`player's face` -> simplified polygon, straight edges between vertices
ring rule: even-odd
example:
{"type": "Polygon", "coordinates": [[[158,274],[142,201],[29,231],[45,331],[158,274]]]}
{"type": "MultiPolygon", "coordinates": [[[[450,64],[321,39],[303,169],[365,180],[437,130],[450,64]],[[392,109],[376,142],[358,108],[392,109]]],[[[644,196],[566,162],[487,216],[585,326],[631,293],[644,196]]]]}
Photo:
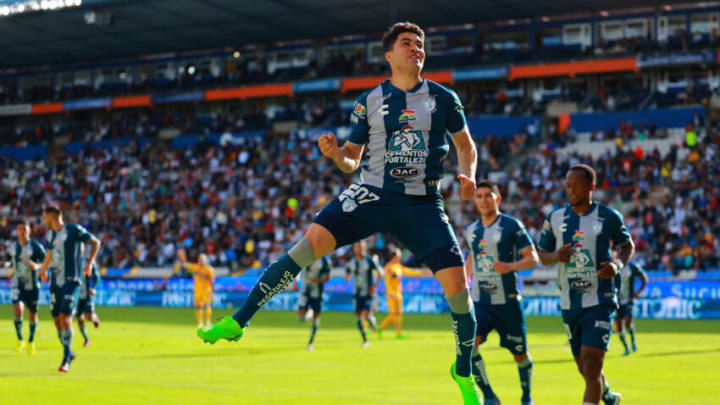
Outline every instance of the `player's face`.
{"type": "Polygon", "coordinates": [[[475,194],[475,204],[479,212],[483,215],[488,215],[493,213],[497,211],[500,197],[492,191],[492,189],[485,187],[479,187],[475,194]]]}
{"type": "Polygon", "coordinates": [[[49,214],[51,213],[44,212],[42,215],[42,217],[43,223],[46,228],[50,228],[52,226],[53,222],[53,215],[49,214]]]}
{"type": "Polygon", "coordinates": [[[419,71],[423,68],[425,56],[424,48],[424,44],[422,40],[417,34],[409,32],[404,32],[399,35],[393,47],[392,51],[386,53],[386,58],[393,69],[397,68],[404,69],[415,69],[419,71]]]}
{"type": "Polygon", "coordinates": [[[18,238],[22,240],[26,240],[29,236],[30,234],[30,230],[28,225],[24,224],[18,224],[16,228],[16,232],[18,236],[18,238]]]}
{"type": "Polygon", "coordinates": [[[569,171],[566,177],[566,191],[570,204],[574,206],[587,203],[591,197],[591,193],[595,186],[588,180],[583,172],[572,170],[574,171],[569,171]]]}
{"type": "Polygon", "coordinates": [[[364,255],[365,251],[365,244],[362,242],[358,242],[353,245],[353,250],[355,254],[355,255],[360,256],[364,255]]]}

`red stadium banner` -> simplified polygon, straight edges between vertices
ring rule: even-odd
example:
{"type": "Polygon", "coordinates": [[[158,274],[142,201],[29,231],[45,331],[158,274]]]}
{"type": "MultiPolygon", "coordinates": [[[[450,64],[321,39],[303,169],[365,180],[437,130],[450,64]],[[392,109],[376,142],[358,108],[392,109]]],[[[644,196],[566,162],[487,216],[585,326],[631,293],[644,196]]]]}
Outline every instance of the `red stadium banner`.
{"type": "Polygon", "coordinates": [[[117,97],[113,98],[112,104],[112,108],[119,108],[140,107],[151,106],[151,97],[149,93],[145,95],[131,96],[117,97]]]}
{"type": "Polygon", "coordinates": [[[431,72],[423,73],[422,76],[424,78],[439,83],[450,84],[454,83],[451,71],[440,71],[438,72],[431,72]]]}
{"type": "Polygon", "coordinates": [[[54,102],[52,103],[47,103],[33,104],[31,108],[31,114],[35,115],[36,114],[47,114],[58,113],[63,111],[63,102],[54,102]]]}
{"type": "Polygon", "coordinates": [[[240,87],[236,88],[225,89],[207,90],[205,93],[205,101],[232,99],[241,99],[274,96],[291,96],[293,95],[291,83],[284,83],[282,84],[264,85],[240,87]]]}
{"type": "Polygon", "coordinates": [[[343,79],[343,83],[342,85],[341,92],[346,92],[349,90],[358,90],[369,89],[374,87],[381,82],[387,78],[387,76],[372,76],[374,77],[369,77],[349,78],[343,79]]]}
{"type": "Polygon", "coordinates": [[[526,78],[556,76],[568,76],[573,77],[578,74],[584,74],[625,71],[638,71],[636,58],[615,58],[599,60],[585,61],[563,63],[556,63],[537,65],[510,66],[509,80],[513,80],[517,78],[526,78]]]}

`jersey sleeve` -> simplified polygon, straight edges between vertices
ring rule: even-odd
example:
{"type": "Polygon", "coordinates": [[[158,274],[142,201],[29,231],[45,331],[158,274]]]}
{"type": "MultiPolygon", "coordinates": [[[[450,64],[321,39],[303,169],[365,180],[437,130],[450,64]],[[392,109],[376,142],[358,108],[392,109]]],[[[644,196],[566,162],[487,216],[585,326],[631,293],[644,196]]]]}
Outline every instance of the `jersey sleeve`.
{"type": "Polygon", "coordinates": [[[355,102],[350,117],[351,130],[348,138],[348,142],[358,145],[363,145],[367,143],[369,139],[369,131],[367,103],[367,94],[362,94],[355,102]]]}
{"type": "Polygon", "coordinates": [[[331,270],[331,266],[332,264],[330,260],[326,255],[322,259],[322,267],[320,272],[320,276],[321,278],[325,276],[330,274],[331,270]]]}
{"type": "Polygon", "coordinates": [[[74,227],[76,234],[76,238],[82,242],[85,243],[89,242],[93,236],[87,229],[80,225],[75,225],[74,227]]]}
{"type": "Polygon", "coordinates": [[[551,214],[546,217],[546,218],[543,224],[538,244],[539,248],[551,253],[555,251],[557,241],[552,228],[551,221],[551,214]]]}
{"type": "Polygon", "coordinates": [[[94,263],[92,267],[92,273],[89,279],[89,284],[91,288],[94,288],[99,285],[101,281],[101,277],[99,269],[96,263],[94,263]]]}
{"type": "Polygon", "coordinates": [[[189,263],[184,264],[184,266],[189,272],[194,273],[198,273],[202,270],[202,266],[198,265],[200,264],[193,263],[189,263]]]}
{"type": "Polygon", "coordinates": [[[529,246],[534,245],[526,229],[522,223],[518,220],[515,221],[516,227],[515,231],[513,235],[513,240],[517,250],[519,251],[529,246]]]}
{"type": "Polygon", "coordinates": [[[630,241],[631,237],[630,233],[625,225],[622,217],[618,211],[611,209],[610,220],[610,226],[609,231],[611,240],[614,242],[615,246],[620,246],[625,244],[630,241]]]}
{"type": "Polygon", "coordinates": [[[32,250],[33,250],[31,258],[35,263],[39,263],[45,260],[46,252],[44,248],[40,243],[33,241],[32,246],[32,250]]]}
{"type": "Polygon", "coordinates": [[[643,268],[639,265],[634,263],[630,263],[633,275],[643,277],[647,277],[647,274],[643,268]]]}
{"type": "Polygon", "coordinates": [[[466,125],[466,118],[464,114],[464,108],[460,100],[455,92],[451,90],[448,90],[450,98],[450,102],[448,105],[446,126],[451,135],[461,131],[466,125]]]}

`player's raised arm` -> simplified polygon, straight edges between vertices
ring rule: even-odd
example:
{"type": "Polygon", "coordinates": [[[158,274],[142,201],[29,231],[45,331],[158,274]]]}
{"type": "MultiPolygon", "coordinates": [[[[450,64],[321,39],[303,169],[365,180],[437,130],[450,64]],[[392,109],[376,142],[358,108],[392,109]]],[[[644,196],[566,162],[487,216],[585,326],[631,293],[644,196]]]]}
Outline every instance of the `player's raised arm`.
{"type": "Polygon", "coordinates": [[[459,132],[452,134],[451,138],[457,151],[459,171],[458,178],[461,183],[461,198],[464,200],[472,200],[475,192],[475,178],[477,159],[477,153],[475,145],[468,128],[466,124],[459,132]]]}
{"type": "Polygon", "coordinates": [[[349,142],[345,142],[342,147],[338,147],[337,139],[333,133],[328,133],[319,137],[318,141],[318,145],[322,154],[331,159],[343,172],[350,173],[354,172],[359,168],[364,146],[365,145],[357,145],[349,142]]]}

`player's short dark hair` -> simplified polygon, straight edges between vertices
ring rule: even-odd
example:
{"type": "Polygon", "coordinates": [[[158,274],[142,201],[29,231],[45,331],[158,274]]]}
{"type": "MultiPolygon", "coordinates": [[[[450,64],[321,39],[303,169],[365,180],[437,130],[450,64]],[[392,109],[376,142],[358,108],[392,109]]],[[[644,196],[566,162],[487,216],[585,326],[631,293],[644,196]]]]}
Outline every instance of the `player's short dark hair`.
{"type": "Polygon", "coordinates": [[[17,226],[21,226],[20,225],[31,227],[30,221],[26,219],[22,219],[24,220],[20,220],[17,222],[17,226]]]}
{"type": "Polygon", "coordinates": [[[413,23],[409,22],[399,22],[392,25],[384,34],[382,40],[383,47],[385,52],[391,51],[399,35],[406,32],[416,33],[420,38],[420,39],[424,41],[424,31],[417,25],[413,23]]]}
{"type": "Polygon", "coordinates": [[[499,196],[501,195],[499,187],[496,183],[489,180],[480,180],[476,185],[476,189],[481,188],[487,188],[491,189],[491,191],[499,196]]]}
{"type": "Polygon", "coordinates": [[[57,216],[61,216],[62,215],[62,211],[59,206],[55,205],[48,205],[43,209],[43,213],[49,213],[57,216]]]}
{"type": "Polygon", "coordinates": [[[585,164],[578,164],[571,167],[569,171],[577,171],[583,173],[590,184],[596,184],[596,180],[597,178],[595,170],[591,167],[585,164]]]}

